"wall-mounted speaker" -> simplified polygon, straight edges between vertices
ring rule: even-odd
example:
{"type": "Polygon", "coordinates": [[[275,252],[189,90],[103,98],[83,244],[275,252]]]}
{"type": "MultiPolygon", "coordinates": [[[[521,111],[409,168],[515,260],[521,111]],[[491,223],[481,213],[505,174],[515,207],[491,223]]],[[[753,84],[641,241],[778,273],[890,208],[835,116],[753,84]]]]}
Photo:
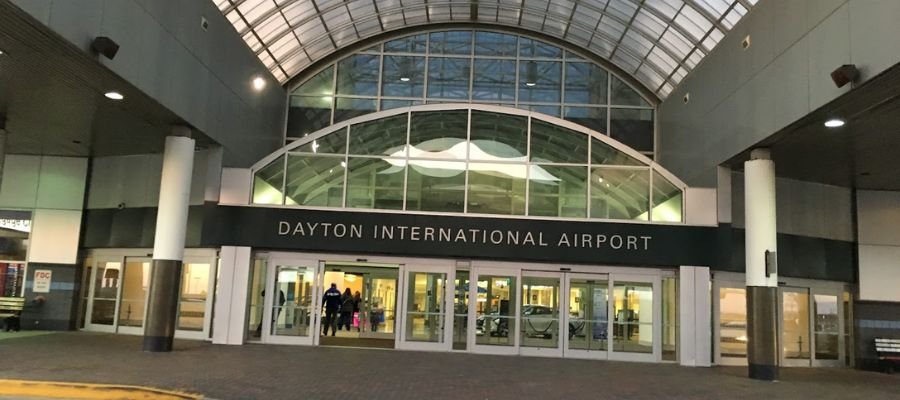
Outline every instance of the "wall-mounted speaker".
{"type": "Polygon", "coordinates": [[[99,36],[94,39],[91,44],[91,48],[95,53],[100,54],[107,58],[111,60],[115,57],[119,49],[119,45],[108,37],[104,36],[99,36]]]}
{"type": "Polygon", "coordinates": [[[854,64],[846,64],[841,66],[835,70],[831,73],[831,77],[836,86],[840,88],[844,86],[848,83],[856,81],[859,75],[859,71],[854,64]]]}

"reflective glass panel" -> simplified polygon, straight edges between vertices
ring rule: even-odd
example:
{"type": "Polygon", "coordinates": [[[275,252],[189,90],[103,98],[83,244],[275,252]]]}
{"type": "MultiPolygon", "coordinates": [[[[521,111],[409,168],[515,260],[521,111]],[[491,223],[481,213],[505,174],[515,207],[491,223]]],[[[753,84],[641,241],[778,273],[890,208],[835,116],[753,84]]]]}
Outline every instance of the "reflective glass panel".
{"type": "Polygon", "coordinates": [[[469,159],[476,160],[494,161],[498,160],[517,161],[526,161],[527,147],[527,117],[478,111],[473,110],[471,114],[471,126],[469,150],[469,159]]]}
{"type": "Polygon", "coordinates": [[[206,263],[184,263],[182,270],[181,291],[178,312],[178,324],[177,329],[195,331],[202,331],[204,327],[204,321],[209,284],[210,272],[210,264],[206,263]]]}
{"type": "Polygon", "coordinates": [[[410,132],[410,157],[419,158],[452,159],[466,159],[466,134],[468,119],[468,110],[450,110],[450,111],[416,112],[411,113],[410,132]]]}
{"type": "Polygon", "coordinates": [[[336,123],[356,117],[372,113],[376,111],[376,100],[372,99],[348,98],[338,98],[336,101],[336,106],[334,114],[334,123],[336,123]]]}
{"type": "Polygon", "coordinates": [[[588,136],[584,134],[532,118],[531,131],[531,141],[530,145],[532,162],[555,163],[586,163],[588,151],[588,136]]]}
{"type": "Polygon", "coordinates": [[[579,124],[604,135],[608,131],[607,126],[607,108],[603,107],[565,107],[564,119],[579,124]]]}
{"type": "MultiPolygon", "coordinates": [[[[314,267],[308,266],[293,266],[277,265],[276,270],[276,280],[274,286],[278,295],[272,299],[272,309],[271,334],[281,336],[309,336],[313,320],[312,307],[314,283],[314,267]]],[[[261,294],[263,298],[267,295],[264,289],[261,294]]]]}
{"type": "Polygon", "coordinates": [[[651,283],[616,282],[614,286],[614,314],[615,320],[613,328],[613,350],[617,352],[652,353],[653,349],[653,291],[651,283]]]}
{"type": "Polygon", "coordinates": [[[282,191],[284,175],[284,156],[281,156],[271,163],[256,172],[253,181],[253,204],[283,204],[283,198],[282,191]]]}
{"type": "Polygon", "coordinates": [[[98,263],[98,269],[95,274],[93,290],[93,299],[90,324],[103,325],[113,325],[115,320],[115,311],[121,277],[122,262],[104,262],[102,261],[98,263]]]}
{"type": "Polygon", "coordinates": [[[475,213],[514,215],[525,215],[526,165],[491,163],[480,163],[470,162],[469,167],[468,190],[468,213],[475,213]]]}
{"type": "Polygon", "coordinates": [[[303,145],[298,146],[294,151],[298,152],[302,152],[326,154],[345,154],[346,152],[347,128],[342,128],[338,130],[324,135],[317,139],[303,145]]]}
{"type": "Polygon", "coordinates": [[[308,80],[293,91],[292,94],[299,95],[322,96],[329,96],[333,95],[334,75],[334,66],[329,66],[308,80]]]}
{"type": "Polygon", "coordinates": [[[338,94],[349,95],[361,95],[374,96],[378,94],[378,87],[379,55],[357,54],[344,59],[338,62],[337,69],[337,90],[338,94]]]}
{"type": "Polygon", "coordinates": [[[329,95],[312,97],[308,96],[291,96],[288,117],[286,133],[286,137],[300,137],[331,125],[331,117],[332,97],[329,95]]]}
{"type": "Polygon", "coordinates": [[[525,37],[520,37],[519,44],[519,53],[520,57],[533,58],[537,57],[540,58],[562,58],[562,50],[559,48],[541,41],[525,37]]]}
{"type": "Polygon", "coordinates": [[[568,332],[569,340],[568,345],[569,349],[606,351],[608,347],[609,302],[608,289],[608,280],[571,279],[569,294],[569,321],[568,332]]]}
{"type": "Polygon", "coordinates": [[[838,309],[838,297],[835,295],[825,295],[817,294],[813,296],[814,301],[815,353],[816,360],[837,360],[839,356],[840,320],[838,309]]]}
{"type": "Polygon", "coordinates": [[[406,165],[406,159],[383,158],[385,159],[350,157],[347,181],[347,208],[402,209],[403,205],[403,189],[406,165]]]}
{"type": "Polygon", "coordinates": [[[423,97],[424,81],[425,57],[397,56],[385,55],[382,76],[382,96],[413,97],[423,97]]]}
{"type": "Polygon", "coordinates": [[[643,163],[619,150],[615,149],[610,145],[595,138],[591,138],[591,163],[595,165],[605,164],[610,165],[644,165],[643,163]]]}
{"type": "Polygon", "coordinates": [[[471,59],[467,58],[430,58],[428,62],[428,82],[427,95],[431,98],[458,99],[469,99],[470,65],[471,59]]]}
{"type": "Polygon", "coordinates": [[[720,288],[718,293],[719,297],[719,348],[721,357],[747,357],[747,340],[746,290],[743,288],[720,288]]]}
{"type": "Polygon", "coordinates": [[[471,54],[472,38],[472,31],[447,31],[445,32],[437,32],[429,34],[429,52],[432,54],[450,54],[467,55],[471,54]]]}
{"type": "Polygon", "coordinates": [[[350,155],[385,155],[397,157],[402,157],[406,155],[405,149],[407,132],[407,113],[352,125],[350,129],[349,151],[350,155]]]}
{"type": "Polygon", "coordinates": [[[782,292],[782,341],[784,358],[789,359],[810,359],[810,341],[809,306],[809,295],[807,291],[788,291],[786,290],[782,292]]]}
{"type": "Polygon", "coordinates": [[[515,96],[516,60],[485,59],[475,59],[474,62],[473,100],[515,101],[515,96]]]}
{"type": "Polygon", "coordinates": [[[641,95],[627,84],[617,77],[613,76],[612,78],[610,90],[610,104],[617,105],[646,106],[645,107],[651,106],[641,97],[641,95]]]}
{"type": "Polygon", "coordinates": [[[118,326],[128,326],[139,327],[143,326],[146,302],[150,281],[151,266],[149,261],[137,261],[126,259],[119,312],[118,326]]]}
{"type": "Polygon", "coordinates": [[[682,222],[683,195],[681,190],[670,182],[655,170],[653,173],[653,210],[651,219],[654,221],[675,222],[682,222]]]}
{"type": "Polygon", "coordinates": [[[615,168],[605,168],[592,168],[590,179],[591,183],[590,196],[591,194],[590,214],[591,218],[647,220],[649,205],[649,169],[615,168]]]}
{"type": "Polygon", "coordinates": [[[521,104],[517,107],[520,109],[536,112],[547,115],[555,117],[561,117],[560,110],[560,106],[556,105],[525,105],[521,104]]]}
{"type": "Polygon", "coordinates": [[[475,54],[480,55],[506,57],[516,57],[517,36],[494,32],[476,31],[475,36],[475,54]]]}
{"type": "Polygon", "coordinates": [[[515,346],[516,310],[516,278],[512,276],[478,276],[476,315],[476,344],[483,345],[515,346]]]}
{"type": "Polygon", "coordinates": [[[384,52],[389,53],[425,53],[427,38],[425,34],[421,34],[419,35],[409,36],[384,43],[384,52]]]}
{"type": "Polygon", "coordinates": [[[464,212],[465,187],[465,174],[466,164],[462,162],[436,161],[429,160],[411,160],[409,163],[407,183],[407,210],[446,212],[464,212]]]}
{"type": "Polygon", "coordinates": [[[558,348],[560,342],[559,333],[560,316],[559,309],[560,278],[522,276],[522,288],[523,292],[521,310],[521,319],[520,346],[525,347],[558,348]]]}
{"type": "Polygon", "coordinates": [[[285,204],[290,205],[320,206],[327,207],[341,207],[343,198],[344,166],[344,157],[301,155],[289,155],[285,188],[286,195],[285,204]]]}
{"type": "Polygon", "coordinates": [[[406,341],[413,341],[439,343],[443,342],[444,308],[443,304],[444,294],[444,284],[447,275],[443,273],[409,272],[406,317],[406,341]]]}
{"type": "Polygon", "coordinates": [[[247,304],[247,331],[246,336],[248,341],[258,341],[261,336],[264,306],[262,294],[265,288],[266,280],[266,259],[255,258],[251,267],[249,282],[249,292],[247,304]]]}
{"type": "Polygon", "coordinates": [[[529,215],[538,216],[563,217],[585,217],[587,212],[587,167],[558,166],[548,165],[531,165],[529,177],[529,215]]]}
{"type": "Polygon", "coordinates": [[[610,110],[610,136],[619,141],[639,151],[653,151],[653,135],[654,129],[653,110],[629,109],[616,109],[614,108],[610,110]]]}
{"type": "Polygon", "coordinates": [[[468,328],[467,330],[468,318],[469,280],[469,271],[458,266],[455,273],[454,292],[453,345],[453,350],[467,350],[467,345],[468,328]]]}
{"type": "Polygon", "coordinates": [[[390,100],[386,99],[381,101],[381,111],[388,110],[398,108],[409,107],[423,104],[423,101],[419,100],[390,100]]]}
{"type": "Polygon", "coordinates": [[[561,85],[562,63],[549,61],[524,61],[519,64],[519,83],[518,88],[519,92],[518,97],[518,102],[550,102],[559,103],[561,100],[561,85]]]}
{"type": "Polygon", "coordinates": [[[607,97],[608,73],[600,67],[591,63],[571,62],[566,64],[565,103],[596,104],[607,104],[607,97]]]}

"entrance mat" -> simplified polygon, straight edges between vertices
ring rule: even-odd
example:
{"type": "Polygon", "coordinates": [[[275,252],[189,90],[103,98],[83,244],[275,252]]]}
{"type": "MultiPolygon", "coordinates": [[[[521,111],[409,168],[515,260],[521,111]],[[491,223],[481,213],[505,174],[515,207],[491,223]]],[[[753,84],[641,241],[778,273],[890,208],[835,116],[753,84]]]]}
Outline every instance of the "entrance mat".
{"type": "Polygon", "coordinates": [[[172,400],[203,399],[200,395],[139,386],[62,382],[11,380],[0,379],[0,397],[12,396],[25,399],[31,398],[50,399],[92,399],[111,400],[115,399],[138,400],[148,400],[152,399],[165,400],[172,400]]]}
{"type": "Polygon", "coordinates": [[[365,347],[372,348],[387,348],[394,349],[395,340],[391,339],[363,338],[346,338],[330,336],[320,336],[320,345],[327,346],[365,347]]]}

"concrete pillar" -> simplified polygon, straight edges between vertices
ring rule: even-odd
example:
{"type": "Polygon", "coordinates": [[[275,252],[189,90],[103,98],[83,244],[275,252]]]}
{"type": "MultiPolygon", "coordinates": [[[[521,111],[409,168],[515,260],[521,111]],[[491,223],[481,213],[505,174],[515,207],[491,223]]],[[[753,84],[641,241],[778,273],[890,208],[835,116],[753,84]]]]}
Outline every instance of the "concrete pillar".
{"type": "Polygon", "coordinates": [[[172,129],[172,136],[166,137],[153,254],[153,265],[149,293],[147,317],[145,326],[143,350],[153,352],[171,352],[176,323],[176,319],[182,267],[194,154],[194,140],[190,138],[190,128],[177,126],[172,129]]]}
{"type": "Polygon", "coordinates": [[[766,252],[776,252],[777,235],[776,226],[775,168],[768,149],[753,149],[749,161],[744,163],[745,177],[745,220],[746,230],[745,243],[748,327],[747,325],[749,377],[753,379],[768,380],[777,380],[779,355],[777,320],[777,272],[767,273],[766,266],[766,252]]]}

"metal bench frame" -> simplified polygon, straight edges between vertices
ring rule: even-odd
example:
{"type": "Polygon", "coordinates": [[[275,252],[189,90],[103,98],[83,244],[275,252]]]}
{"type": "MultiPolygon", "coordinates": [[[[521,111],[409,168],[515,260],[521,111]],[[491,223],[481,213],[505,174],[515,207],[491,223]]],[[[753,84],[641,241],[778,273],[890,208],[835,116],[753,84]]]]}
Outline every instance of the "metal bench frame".
{"type": "Polygon", "coordinates": [[[900,365],[900,339],[879,338],[875,338],[875,348],[879,360],[883,365],[886,372],[893,373],[895,365],[900,365]]]}

